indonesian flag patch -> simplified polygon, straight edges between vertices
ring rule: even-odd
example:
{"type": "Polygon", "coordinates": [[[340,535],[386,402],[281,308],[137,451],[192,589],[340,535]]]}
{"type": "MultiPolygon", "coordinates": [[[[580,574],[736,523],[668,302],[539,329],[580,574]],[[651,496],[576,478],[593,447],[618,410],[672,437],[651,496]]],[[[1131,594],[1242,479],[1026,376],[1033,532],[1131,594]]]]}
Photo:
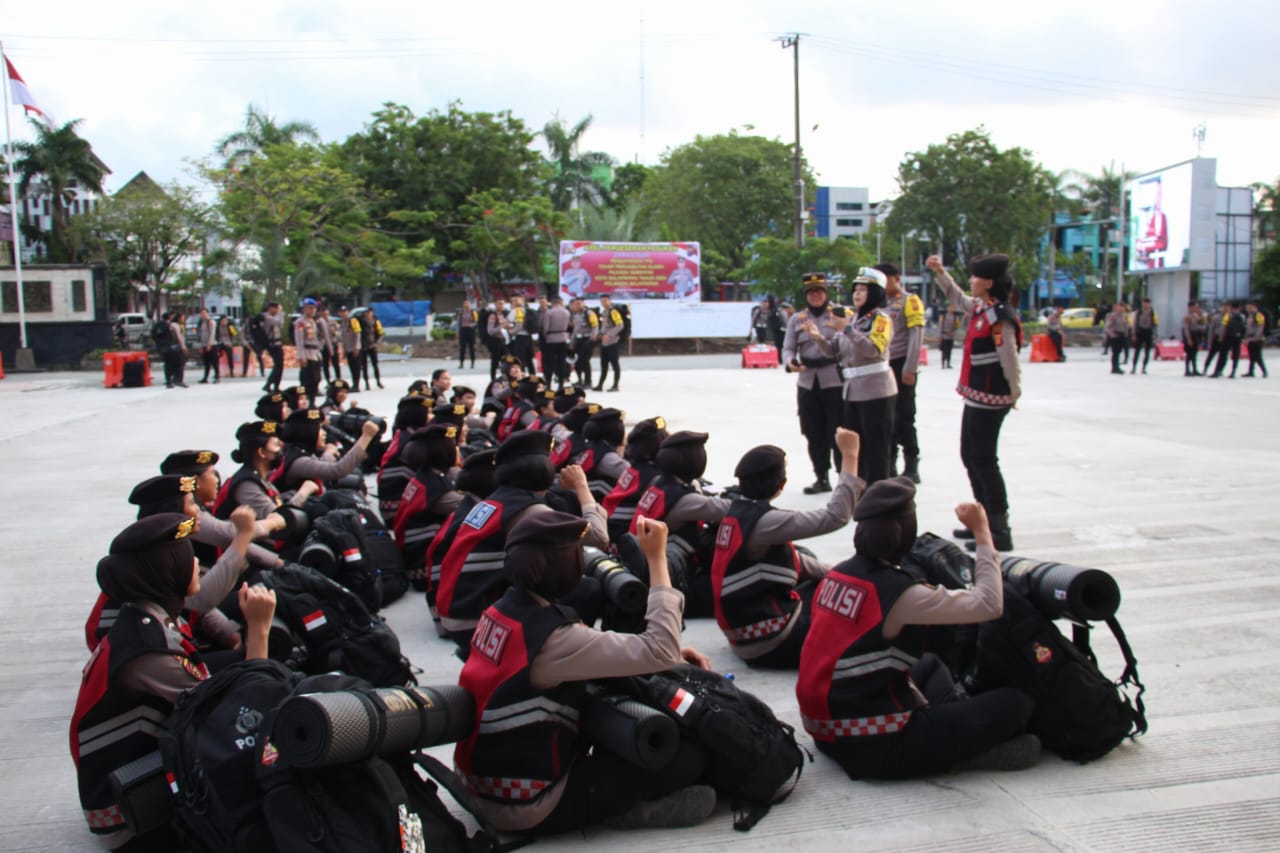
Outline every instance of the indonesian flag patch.
{"type": "Polygon", "coordinates": [[[327,620],[324,614],[323,610],[317,610],[305,616],[302,619],[305,629],[309,632],[315,630],[327,624],[327,620]]]}
{"type": "Polygon", "coordinates": [[[679,716],[683,717],[691,707],[694,701],[694,696],[683,688],[679,688],[672,699],[668,704],[670,709],[679,716]]]}
{"type": "Polygon", "coordinates": [[[342,552],[342,556],[343,560],[349,563],[357,561],[361,559],[361,551],[357,548],[352,548],[342,552]]]}
{"type": "Polygon", "coordinates": [[[172,793],[176,796],[179,792],[179,786],[173,773],[166,773],[165,777],[172,793]]]}

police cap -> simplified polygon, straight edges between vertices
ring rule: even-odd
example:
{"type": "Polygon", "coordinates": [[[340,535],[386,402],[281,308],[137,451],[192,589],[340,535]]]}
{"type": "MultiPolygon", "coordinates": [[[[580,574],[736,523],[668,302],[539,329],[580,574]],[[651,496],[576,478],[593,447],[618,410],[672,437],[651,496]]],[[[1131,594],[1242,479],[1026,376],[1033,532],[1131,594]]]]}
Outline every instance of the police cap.
{"type": "Polygon", "coordinates": [[[853,520],[860,521],[882,517],[893,516],[914,510],[915,506],[914,499],[916,492],[914,483],[904,475],[893,478],[878,481],[868,487],[856,504],[853,513],[853,520]]]}
{"type": "Polygon", "coordinates": [[[175,474],[191,476],[198,476],[218,462],[219,456],[216,452],[209,450],[183,450],[171,453],[162,462],[160,466],[160,474],[175,474]]]}

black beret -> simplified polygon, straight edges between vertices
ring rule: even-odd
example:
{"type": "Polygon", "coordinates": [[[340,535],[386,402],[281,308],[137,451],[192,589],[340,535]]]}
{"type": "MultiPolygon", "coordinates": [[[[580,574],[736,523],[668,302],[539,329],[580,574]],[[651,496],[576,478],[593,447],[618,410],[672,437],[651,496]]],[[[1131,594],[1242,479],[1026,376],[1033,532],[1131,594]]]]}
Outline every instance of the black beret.
{"type": "Polygon", "coordinates": [[[306,387],[300,385],[281,389],[281,393],[291,409],[303,408],[304,403],[308,398],[306,387]]]}
{"type": "Polygon", "coordinates": [[[430,409],[434,406],[434,397],[430,395],[414,394],[410,394],[401,398],[398,402],[397,407],[399,411],[410,410],[421,408],[430,409]]]}
{"type": "Polygon", "coordinates": [[[265,444],[270,437],[278,436],[279,430],[279,425],[276,421],[267,420],[243,423],[237,430],[235,436],[238,443],[245,443],[253,440],[258,444],[265,444]]]}
{"type": "Polygon", "coordinates": [[[557,392],[552,387],[545,387],[535,395],[536,404],[540,407],[544,406],[549,403],[553,404],[557,397],[557,392]]]}
{"type": "Polygon", "coordinates": [[[608,407],[601,408],[590,414],[588,420],[593,423],[602,424],[608,423],[616,420],[620,422],[624,420],[625,416],[625,412],[616,408],[608,407]]]}
{"type": "Polygon", "coordinates": [[[751,449],[743,456],[734,470],[734,474],[739,480],[743,480],[760,476],[785,473],[786,461],[786,454],[781,448],[771,445],[761,445],[751,449]]]}
{"type": "Polygon", "coordinates": [[[590,417],[600,411],[600,405],[592,403],[583,403],[575,406],[561,416],[560,423],[572,432],[580,432],[590,417]]]}
{"type": "Polygon", "coordinates": [[[828,285],[828,280],[825,273],[816,272],[804,273],[802,279],[802,284],[804,289],[816,288],[820,287],[825,289],[828,285]]]}
{"type": "Polygon", "coordinates": [[[497,453],[497,449],[485,449],[473,453],[464,459],[461,467],[465,471],[469,471],[486,468],[491,468],[495,466],[497,453]]]}
{"type": "Polygon", "coordinates": [[[349,391],[351,386],[346,380],[336,379],[328,385],[328,395],[331,397],[340,391],[347,390],[349,391]]]}
{"type": "Polygon", "coordinates": [[[324,417],[321,411],[316,408],[301,408],[291,412],[289,416],[284,423],[287,425],[306,425],[323,421],[324,417]]]}
{"type": "Polygon", "coordinates": [[[669,435],[660,445],[664,448],[672,448],[685,446],[704,445],[709,438],[709,434],[700,432],[688,431],[679,431],[669,435]]]}
{"type": "Polygon", "coordinates": [[[449,403],[440,399],[431,411],[433,422],[443,423],[461,426],[464,422],[467,412],[466,407],[461,404],[449,403]]]}
{"type": "Polygon", "coordinates": [[[438,470],[446,470],[456,464],[459,427],[454,424],[433,423],[425,428],[416,431],[409,436],[402,448],[401,457],[409,467],[417,469],[427,465],[438,470]]]}
{"type": "Polygon", "coordinates": [[[1006,254],[991,254],[972,259],[969,264],[969,271],[971,275],[984,279],[994,280],[1008,272],[1010,260],[1006,254]]]}
{"type": "Polygon", "coordinates": [[[473,389],[467,386],[457,385],[452,385],[452,399],[456,401],[460,399],[463,395],[470,394],[475,395],[476,393],[473,389]]]}
{"type": "Polygon", "coordinates": [[[859,521],[895,515],[914,510],[915,485],[906,475],[878,481],[868,487],[856,504],[853,513],[853,520],[859,521]]]}
{"type": "Polygon", "coordinates": [[[883,273],[888,277],[900,277],[901,273],[899,267],[892,263],[882,263],[874,265],[873,268],[883,273]]]}
{"type": "Polygon", "coordinates": [[[429,443],[445,440],[456,441],[458,436],[458,426],[454,424],[432,423],[426,427],[415,431],[406,439],[406,446],[410,443],[420,442],[429,443]]]}
{"type": "Polygon", "coordinates": [[[181,513],[160,513],[140,520],[128,526],[112,540],[108,553],[115,555],[133,554],[185,539],[194,531],[195,520],[181,513]]]}
{"type": "Polygon", "coordinates": [[[408,386],[407,394],[411,396],[420,396],[430,391],[430,383],[424,379],[417,379],[408,386]]]}
{"type": "Polygon", "coordinates": [[[129,495],[128,500],[131,504],[141,506],[156,503],[194,491],[195,483],[195,477],[190,475],[186,476],[172,474],[152,477],[137,484],[129,495]]]}
{"type": "Polygon", "coordinates": [[[500,465],[518,458],[529,455],[549,455],[553,440],[549,432],[535,430],[521,430],[511,434],[497,449],[496,464],[500,465]]]}
{"type": "Polygon", "coordinates": [[[662,416],[641,420],[632,429],[627,437],[627,445],[629,449],[641,452],[646,457],[652,457],[657,450],[661,442],[667,437],[666,422],[662,416]]]}
{"type": "Polygon", "coordinates": [[[208,450],[185,450],[170,453],[160,465],[160,474],[177,474],[191,476],[197,476],[219,461],[219,456],[216,452],[208,450]]]}
{"type": "Polygon", "coordinates": [[[528,378],[519,381],[513,389],[515,394],[520,398],[527,401],[532,400],[537,393],[539,384],[536,379],[528,378]]]}
{"type": "Polygon", "coordinates": [[[583,517],[555,511],[536,511],[523,513],[506,537],[506,547],[509,551],[513,547],[524,545],[552,548],[576,544],[586,535],[589,525],[583,517]]]}
{"type": "Polygon", "coordinates": [[[266,420],[278,420],[282,419],[285,400],[283,393],[275,392],[264,396],[259,399],[254,410],[255,415],[266,420]]]}

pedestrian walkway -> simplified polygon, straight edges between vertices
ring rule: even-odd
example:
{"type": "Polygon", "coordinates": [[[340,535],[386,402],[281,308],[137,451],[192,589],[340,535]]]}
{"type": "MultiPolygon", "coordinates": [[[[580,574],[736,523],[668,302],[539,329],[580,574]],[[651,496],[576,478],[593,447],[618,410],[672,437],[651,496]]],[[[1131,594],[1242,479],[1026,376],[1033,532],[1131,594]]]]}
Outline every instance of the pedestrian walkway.
{"type": "MultiPolygon", "coordinates": [[[[1023,364],[1025,397],[1003,426],[1001,460],[1011,492],[1013,534],[1019,554],[1105,569],[1117,577],[1124,597],[1119,614],[1139,659],[1151,728],[1148,735],[1085,767],[1047,756],[1034,770],[1012,774],[973,772],[899,784],[852,782],[821,755],[807,765],[795,793],[748,834],[735,833],[727,803],[706,824],[690,830],[623,832],[601,829],[536,844],[538,850],[651,850],[655,849],[976,851],[1275,850],[1280,844],[1280,574],[1276,570],[1280,448],[1275,439],[1280,381],[1184,379],[1180,362],[1152,362],[1147,376],[1112,376],[1098,350],[1068,349],[1068,363],[1023,364]]],[[[224,478],[235,469],[227,457],[236,425],[249,417],[262,382],[245,379],[186,389],[101,389],[100,375],[53,373],[0,380],[0,631],[5,647],[0,673],[0,850],[97,850],[80,817],[66,731],[86,653],[81,625],[96,594],[94,567],[113,535],[134,518],[125,496],[171,449],[212,447],[222,453],[224,478]]],[[[757,443],[775,443],[788,451],[790,478],[779,507],[820,507],[823,498],[800,493],[812,477],[795,420],[794,378],[778,370],[738,370],[736,355],[623,359],[622,392],[598,397],[626,411],[628,423],[661,413],[673,428],[710,432],[708,478],[726,484],[740,454],[757,443]]],[[[940,371],[934,357],[917,387],[924,481],[919,494],[920,530],[949,531],[954,503],[970,497],[958,455],[959,399],[952,390],[958,370],[940,371]]],[[[385,611],[425,683],[452,683],[460,667],[449,646],[435,638],[423,602],[412,594],[385,611]]],[[[733,657],[712,621],[692,620],[685,638],[799,728],[791,675],[750,671],[733,657]]],[[[386,365],[383,390],[353,395],[367,408],[390,415],[410,378],[447,366],[457,383],[483,390],[488,369],[454,371],[452,362],[413,360],[386,365]]],[[[832,563],[850,555],[850,529],[807,543],[832,563]]],[[[1104,629],[1096,644],[1105,672],[1119,675],[1118,655],[1104,629]]]]}

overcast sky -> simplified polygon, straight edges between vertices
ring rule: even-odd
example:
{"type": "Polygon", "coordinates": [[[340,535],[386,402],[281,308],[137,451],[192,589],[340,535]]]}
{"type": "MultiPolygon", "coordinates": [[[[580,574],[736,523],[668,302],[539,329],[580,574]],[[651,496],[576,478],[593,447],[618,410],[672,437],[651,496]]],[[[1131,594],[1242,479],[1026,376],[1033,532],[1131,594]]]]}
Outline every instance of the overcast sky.
{"type": "MultiPolygon", "coordinates": [[[[3,20],[2,45],[39,102],[59,121],[83,118],[82,132],[113,171],[107,189],[116,189],[141,169],[162,181],[187,178],[185,160],[208,156],[216,139],[241,127],[245,105],[257,104],[281,121],[309,120],[329,142],[359,131],[382,101],[404,103],[420,115],[456,100],[473,112],[509,109],[535,130],[557,114],[569,121],[595,116],[584,146],[626,161],[657,162],[663,151],[693,139],[738,128],[789,142],[793,135],[792,54],[773,39],[799,31],[802,145],[820,184],[869,187],[874,200],[897,194],[896,172],[904,154],[943,141],[948,134],[984,124],[1000,147],[1025,146],[1049,169],[1096,172],[1106,163],[1146,172],[1196,156],[1195,126],[1206,125],[1203,155],[1218,158],[1218,183],[1237,185],[1280,178],[1280,66],[1273,51],[1280,13],[1274,0],[1003,2],[769,0],[518,3],[505,1],[438,3],[320,0],[201,3],[64,1],[9,5],[3,20]]],[[[30,134],[14,109],[15,139],[30,134]]]]}

